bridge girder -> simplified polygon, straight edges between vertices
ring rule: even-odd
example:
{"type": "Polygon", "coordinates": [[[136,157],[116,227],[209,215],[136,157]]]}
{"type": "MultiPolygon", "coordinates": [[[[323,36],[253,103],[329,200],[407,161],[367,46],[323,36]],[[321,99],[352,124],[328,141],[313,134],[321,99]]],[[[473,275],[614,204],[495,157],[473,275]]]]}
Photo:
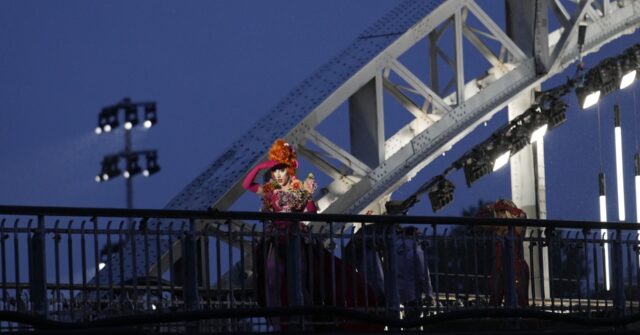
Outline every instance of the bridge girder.
{"type": "MultiPolygon", "coordinates": [[[[539,0],[551,7],[560,28],[543,36],[539,33],[535,38],[546,42],[549,48],[528,56],[474,0],[405,0],[395,9],[359,36],[354,43],[296,87],[272,110],[169,202],[166,208],[192,210],[229,209],[244,192],[240,183],[250,168],[266,157],[266,151],[275,138],[283,137],[298,148],[301,154],[333,180],[320,187],[325,191],[317,200],[323,213],[361,213],[368,209],[380,212],[385,199],[418,172],[513,100],[563,70],[578,59],[577,28],[580,23],[589,24],[582,54],[596,51],[612,39],[634,32],[640,24],[640,0],[585,0],[579,1],[539,0]],[[363,90],[369,90],[361,95],[377,111],[365,114],[376,119],[363,129],[353,131],[374,133],[373,138],[379,138],[380,128],[384,129],[384,104],[383,97],[384,91],[415,117],[394,134],[375,145],[377,151],[373,153],[360,147],[346,148],[332,141],[317,129],[321,122],[363,90]],[[424,58],[426,64],[432,66],[428,83],[402,62],[402,56],[410,49],[425,40],[429,47],[424,58]],[[469,79],[464,76],[472,72],[463,46],[465,38],[488,62],[483,76],[469,79]],[[448,34],[447,29],[453,29],[454,49],[449,53],[438,45],[439,40],[448,34]],[[437,65],[440,60],[449,65],[451,81],[441,82],[443,74],[437,65]],[[309,149],[313,144],[318,150],[309,149]]],[[[166,254],[169,247],[164,248],[150,252],[166,254]]],[[[353,138],[363,134],[351,134],[353,138]]]]}

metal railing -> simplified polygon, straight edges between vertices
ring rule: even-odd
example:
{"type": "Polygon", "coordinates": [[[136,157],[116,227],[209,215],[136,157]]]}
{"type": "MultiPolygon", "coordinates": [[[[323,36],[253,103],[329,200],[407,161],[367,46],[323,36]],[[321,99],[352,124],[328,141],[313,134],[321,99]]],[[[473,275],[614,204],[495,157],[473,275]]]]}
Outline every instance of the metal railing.
{"type": "Polygon", "coordinates": [[[515,318],[546,319],[584,325],[620,326],[640,320],[640,282],[638,225],[625,223],[436,217],[233,212],[210,212],[24,207],[0,207],[0,331],[71,329],[82,330],[110,327],[125,327],[164,332],[252,332],[306,330],[348,330],[424,329],[443,321],[487,316],[499,321],[515,318]]]}

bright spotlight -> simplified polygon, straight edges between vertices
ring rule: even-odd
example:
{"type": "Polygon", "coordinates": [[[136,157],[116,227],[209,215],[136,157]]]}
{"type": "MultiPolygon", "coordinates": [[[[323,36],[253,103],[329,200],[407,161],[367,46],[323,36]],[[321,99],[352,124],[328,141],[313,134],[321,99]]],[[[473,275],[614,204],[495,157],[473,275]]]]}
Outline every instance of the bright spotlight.
{"type": "Polygon", "coordinates": [[[150,120],[145,120],[143,124],[145,128],[151,128],[153,124],[150,120]]]}
{"type": "Polygon", "coordinates": [[[127,131],[128,130],[132,129],[133,125],[131,122],[128,121],[124,123],[124,127],[127,131]]]}
{"type": "Polygon", "coordinates": [[[99,175],[95,177],[95,181],[98,183],[102,181],[101,176],[99,175]]]}
{"type": "Polygon", "coordinates": [[[102,262],[101,261],[98,265],[98,269],[101,271],[106,265],[106,263],[102,262]]]}
{"type": "Polygon", "coordinates": [[[530,143],[534,143],[535,142],[542,139],[546,133],[548,128],[548,124],[544,124],[532,132],[530,139],[530,143]]]}
{"type": "Polygon", "coordinates": [[[95,134],[100,135],[102,132],[102,128],[100,127],[96,127],[95,130],[95,134]]]}
{"type": "Polygon", "coordinates": [[[124,171],[123,173],[123,177],[127,179],[130,178],[131,175],[130,175],[129,171],[124,171]]]}
{"type": "Polygon", "coordinates": [[[104,131],[108,133],[112,130],[112,129],[111,125],[108,124],[104,126],[104,131]]]}
{"type": "Polygon", "coordinates": [[[509,162],[510,155],[510,151],[506,151],[498,156],[494,162],[493,167],[493,171],[496,171],[509,162]]]}
{"type": "Polygon", "coordinates": [[[144,169],[142,173],[144,177],[148,177],[150,174],[150,173],[148,169],[144,169]]]}
{"type": "Polygon", "coordinates": [[[585,99],[582,106],[583,109],[586,109],[596,104],[599,100],[601,92],[602,91],[598,90],[596,91],[588,94],[585,99]]]}
{"type": "Polygon", "coordinates": [[[109,179],[109,175],[106,173],[105,172],[102,176],[102,179],[106,181],[110,180],[109,179]]]}
{"type": "Polygon", "coordinates": [[[620,89],[623,89],[627,87],[633,83],[635,79],[637,74],[637,70],[632,70],[623,76],[620,82],[620,89]]]}

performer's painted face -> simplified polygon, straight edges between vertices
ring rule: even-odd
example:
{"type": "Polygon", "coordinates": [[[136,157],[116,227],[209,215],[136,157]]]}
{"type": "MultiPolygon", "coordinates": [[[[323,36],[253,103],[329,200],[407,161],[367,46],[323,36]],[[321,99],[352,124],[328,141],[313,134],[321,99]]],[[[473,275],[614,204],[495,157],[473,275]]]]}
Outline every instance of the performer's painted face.
{"type": "Polygon", "coordinates": [[[288,183],[289,179],[289,176],[287,172],[286,166],[278,166],[272,170],[272,176],[280,186],[284,186],[288,183]]]}

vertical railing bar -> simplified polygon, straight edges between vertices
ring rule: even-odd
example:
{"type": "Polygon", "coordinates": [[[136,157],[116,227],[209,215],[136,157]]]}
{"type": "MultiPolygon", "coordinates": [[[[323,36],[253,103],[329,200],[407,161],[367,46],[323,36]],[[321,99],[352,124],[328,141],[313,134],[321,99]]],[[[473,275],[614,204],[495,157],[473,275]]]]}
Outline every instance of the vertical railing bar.
{"type": "MultiPolygon", "coordinates": [[[[577,295],[576,297],[578,301],[578,311],[582,311],[582,294],[581,290],[583,281],[585,276],[582,271],[580,262],[575,262],[577,277],[576,284],[577,282],[577,295]]],[[[576,230],[574,237],[574,242],[576,246],[576,254],[580,254],[581,242],[579,236],[580,232],[576,230]]]]}
{"type": "Polygon", "coordinates": [[[233,285],[233,272],[234,268],[233,257],[232,245],[233,241],[233,234],[230,220],[226,222],[227,232],[227,237],[229,242],[227,244],[227,255],[229,267],[229,276],[228,291],[228,295],[227,308],[231,308],[235,303],[233,285]]]}
{"type": "MultiPolygon", "coordinates": [[[[245,251],[245,223],[243,222],[240,227],[240,231],[237,234],[240,245],[240,264],[239,271],[241,271],[240,276],[241,280],[240,285],[240,303],[243,304],[245,303],[245,255],[244,257],[245,251]]],[[[244,307],[243,305],[239,307],[244,307]]]]}
{"type": "MultiPolygon", "coordinates": [[[[428,250],[428,244],[427,237],[428,239],[427,231],[428,227],[424,227],[421,235],[419,236],[420,240],[420,245],[423,250],[423,266],[425,270],[424,276],[425,276],[423,285],[427,290],[425,300],[433,306],[427,306],[427,308],[431,307],[435,307],[435,303],[433,295],[433,287],[431,284],[430,268],[428,262],[429,257],[430,253],[428,250]]],[[[423,306],[421,303],[421,311],[425,312],[424,311],[423,306]]],[[[425,313],[425,317],[429,314],[425,313]]]]}
{"type": "Polygon", "coordinates": [[[439,265],[440,261],[439,257],[439,247],[437,236],[437,224],[432,224],[433,233],[432,236],[432,247],[434,250],[434,271],[435,275],[434,277],[435,281],[434,288],[434,292],[436,301],[434,302],[437,309],[439,307],[440,291],[439,284],[440,274],[439,265]]]}
{"type": "Polygon", "coordinates": [[[69,304],[70,308],[71,320],[75,320],[75,311],[76,299],[74,295],[74,283],[73,260],[73,237],[71,228],[73,224],[73,220],[70,220],[67,227],[67,248],[68,266],[69,286],[70,284],[69,293],[69,304]]]}
{"type": "MultiPolygon", "coordinates": [[[[551,306],[552,311],[556,311],[556,303],[554,283],[555,282],[554,278],[554,274],[553,265],[554,267],[553,257],[549,257],[549,264],[548,268],[549,272],[550,290],[550,294],[551,306]]],[[[551,256],[551,251],[556,249],[557,242],[555,237],[557,232],[553,229],[548,229],[549,233],[547,237],[548,239],[548,249],[551,256]]],[[[545,232],[546,235],[546,229],[545,232]]]]}
{"type": "Polygon", "coordinates": [[[204,277],[206,293],[206,299],[203,300],[206,301],[206,309],[212,309],[211,281],[210,260],[210,255],[209,251],[210,245],[210,238],[214,235],[210,228],[210,223],[206,223],[204,228],[202,231],[203,246],[202,247],[204,251],[203,255],[205,259],[204,264],[202,271],[204,271],[204,277]]]}
{"type": "MultiPolygon", "coordinates": [[[[492,292],[490,284],[490,279],[493,280],[493,256],[491,256],[487,259],[490,261],[485,263],[485,280],[483,280],[484,286],[485,298],[486,306],[491,307],[490,303],[490,299],[492,292]]],[[[493,255],[495,247],[494,238],[494,234],[489,234],[486,230],[481,232],[482,236],[483,255],[493,255]]]]}
{"type": "Polygon", "coordinates": [[[470,274],[468,261],[469,259],[468,245],[469,239],[467,235],[468,230],[472,227],[467,226],[463,236],[462,235],[463,241],[463,249],[464,255],[462,264],[463,268],[463,277],[462,279],[464,284],[463,284],[465,304],[465,307],[468,306],[469,300],[469,287],[470,285],[469,272],[470,274]]]}
{"type": "MultiPolygon", "coordinates": [[[[115,299],[115,295],[113,279],[113,246],[111,237],[112,233],[111,227],[113,223],[111,219],[107,223],[107,240],[106,244],[107,248],[106,253],[107,251],[107,257],[106,264],[107,270],[108,292],[109,298],[107,304],[108,309],[115,299]]],[[[102,263],[103,252],[102,250],[100,256],[102,263]]]]}
{"type": "Polygon", "coordinates": [[[325,286],[326,284],[325,279],[325,275],[328,271],[325,260],[323,252],[323,243],[325,239],[324,231],[327,227],[326,222],[324,222],[319,230],[319,235],[317,243],[318,243],[318,247],[314,248],[314,252],[317,259],[319,263],[318,267],[319,271],[319,290],[320,300],[323,306],[326,304],[326,293],[325,286]]]}
{"type": "MultiPolygon", "coordinates": [[[[594,274],[594,286],[596,293],[599,289],[599,285],[598,260],[598,250],[597,245],[603,242],[600,238],[601,236],[597,231],[593,233],[593,241],[594,239],[593,248],[593,252],[594,274]]],[[[596,294],[596,311],[600,310],[599,309],[599,300],[596,294]]],[[[604,275],[604,270],[603,273],[604,275]]]]}
{"type": "MultiPolygon", "coordinates": [[[[257,224],[253,223],[252,225],[250,238],[251,248],[252,253],[251,254],[252,264],[251,262],[253,276],[255,284],[253,287],[254,294],[253,297],[255,301],[253,302],[258,302],[258,294],[259,288],[258,290],[257,276],[258,272],[257,271],[257,265],[260,260],[257,259],[258,250],[256,244],[256,230],[257,224]]],[[[250,326],[253,328],[255,326],[256,318],[251,318],[251,322],[250,326]]],[[[209,274],[209,267],[207,267],[208,271],[209,274]]],[[[248,301],[252,302],[249,298],[248,301]]]]}
{"type": "MultiPolygon", "coordinates": [[[[127,230],[124,230],[125,220],[121,220],[118,226],[119,247],[118,249],[119,267],[118,269],[119,273],[120,295],[120,304],[123,305],[125,304],[125,300],[128,296],[128,292],[125,289],[125,281],[124,258],[124,251],[126,246],[131,238],[131,234],[129,234],[129,224],[127,224],[127,230]]],[[[132,308],[136,308],[133,305],[132,308]]]]}
{"type": "MultiPolygon", "coordinates": [[[[369,312],[369,286],[367,254],[367,250],[366,245],[369,240],[367,236],[368,231],[367,231],[365,222],[361,222],[362,238],[362,242],[360,245],[361,249],[362,260],[361,264],[363,265],[362,274],[364,282],[365,287],[364,292],[365,312],[369,312]]],[[[353,264],[356,264],[356,253],[354,249],[353,256],[353,264]]],[[[352,237],[352,244],[355,237],[355,231],[352,237]]],[[[369,252],[375,252],[374,248],[369,252]]],[[[357,248],[357,243],[353,245],[357,248]]]]}
{"type": "Polygon", "coordinates": [[[8,306],[7,295],[8,295],[7,288],[7,282],[6,259],[7,255],[6,248],[5,239],[8,238],[8,233],[5,237],[4,225],[5,226],[6,219],[4,217],[0,222],[0,251],[2,256],[1,259],[1,265],[0,269],[2,269],[1,277],[2,279],[2,290],[3,310],[7,310],[8,306]]]}
{"type": "Polygon", "coordinates": [[[537,235],[538,243],[539,247],[537,248],[538,258],[538,276],[540,279],[539,285],[540,289],[541,309],[546,307],[546,300],[547,298],[545,290],[545,277],[548,276],[550,281],[549,285],[551,285],[551,279],[550,274],[546,274],[544,265],[542,260],[544,259],[544,248],[547,248],[547,253],[549,256],[549,245],[543,236],[543,232],[546,238],[546,229],[537,229],[537,235]]]}
{"type": "Polygon", "coordinates": [[[19,264],[20,264],[18,237],[18,233],[17,231],[19,219],[16,219],[14,227],[14,259],[15,263],[14,264],[15,274],[14,274],[16,289],[16,303],[21,299],[21,295],[20,274],[19,264]]]}
{"type": "Polygon", "coordinates": [[[100,272],[99,265],[100,259],[99,250],[98,243],[99,245],[98,236],[98,218],[94,216],[91,220],[93,223],[93,240],[94,258],[95,280],[95,285],[96,291],[95,289],[96,299],[96,309],[99,316],[101,309],[101,295],[102,293],[100,287],[100,272]]]}
{"type": "MultiPolygon", "coordinates": [[[[346,274],[347,270],[345,260],[339,264],[341,264],[341,274],[340,278],[342,290],[342,300],[340,303],[341,306],[346,307],[347,299],[347,287],[346,274]]],[[[341,255],[344,255],[345,253],[344,232],[345,234],[346,225],[343,225],[340,230],[340,235],[339,239],[340,241],[340,245],[341,255]]]]}
{"type": "MultiPolygon", "coordinates": [[[[332,248],[331,252],[330,263],[331,277],[330,275],[331,281],[331,286],[332,284],[331,291],[332,296],[331,298],[331,302],[333,306],[337,306],[336,285],[336,277],[335,252],[335,248],[332,248]]],[[[329,222],[329,237],[330,243],[334,243],[333,222],[329,222]]]]}
{"type": "Polygon", "coordinates": [[[148,217],[138,217],[139,225],[139,230],[141,229],[143,230],[144,252],[144,267],[145,279],[146,311],[148,312],[151,307],[151,287],[149,270],[150,266],[149,244],[148,231],[148,217]]]}
{"type": "MultiPolygon", "coordinates": [[[[566,237],[563,238],[562,234],[563,234],[562,230],[559,235],[560,235],[560,237],[561,243],[560,241],[561,254],[560,252],[561,258],[563,253],[568,255],[568,252],[565,250],[569,234],[567,233],[566,237]]],[[[562,292],[560,296],[560,308],[563,309],[565,308],[565,292],[562,292]]],[[[563,281],[566,281],[567,287],[569,284],[569,282],[565,280],[566,278],[559,277],[558,280],[561,285],[563,281]]]]}
{"type": "Polygon", "coordinates": [[[316,285],[313,271],[317,268],[314,259],[314,251],[317,246],[315,238],[311,232],[311,223],[309,223],[305,238],[307,242],[302,244],[304,244],[303,256],[305,260],[304,263],[306,266],[303,270],[303,280],[307,283],[306,287],[308,287],[311,304],[315,304],[316,290],[316,285]]]}
{"type": "MultiPolygon", "coordinates": [[[[631,269],[632,265],[631,249],[629,244],[630,233],[627,233],[626,239],[624,245],[626,247],[622,250],[626,250],[627,258],[627,281],[629,284],[632,282],[633,274],[632,276],[632,271],[631,269]]],[[[627,303],[628,304],[630,309],[629,312],[633,313],[633,305],[631,302],[629,305],[626,299],[626,295],[624,303],[626,307],[627,303]]],[[[623,290],[624,292],[624,288],[623,286],[623,290]]]]}
{"type": "MultiPolygon", "coordinates": [[[[59,226],[60,220],[56,219],[54,226],[53,236],[54,244],[54,260],[55,274],[54,272],[55,280],[55,286],[53,290],[56,292],[55,297],[55,301],[53,301],[52,310],[59,314],[60,314],[62,305],[61,298],[61,294],[60,271],[60,241],[59,226]]],[[[52,301],[53,299],[53,295],[52,293],[52,301]]]]}
{"type": "MultiPolygon", "coordinates": [[[[357,290],[358,290],[356,281],[359,275],[355,270],[355,256],[352,252],[352,260],[350,270],[353,269],[355,273],[352,274],[351,283],[348,284],[351,285],[351,291],[353,292],[353,296],[354,308],[360,308],[360,303],[357,290]]],[[[351,241],[355,234],[355,225],[354,225],[349,229],[351,232],[349,239],[351,241]]],[[[345,261],[345,266],[349,265],[348,264],[345,255],[344,249],[342,254],[345,261]]],[[[366,285],[363,289],[363,291],[367,292],[366,285]]],[[[349,291],[346,287],[345,292],[349,291]]]]}
{"type": "Polygon", "coordinates": [[[32,244],[32,240],[30,235],[32,232],[32,227],[33,219],[29,219],[26,234],[25,234],[27,245],[27,266],[28,264],[27,284],[29,299],[24,300],[25,311],[33,313],[33,309],[29,307],[34,305],[28,303],[34,298],[33,296],[34,290],[31,284],[33,277],[34,272],[33,265],[33,259],[34,257],[32,251],[33,249],[32,244]]]}
{"type": "Polygon", "coordinates": [[[589,318],[591,307],[591,301],[589,292],[591,286],[589,260],[589,249],[588,236],[590,232],[589,229],[582,229],[584,248],[585,248],[584,253],[584,267],[586,270],[585,276],[586,286],[586,291],[587,315],[589,318]]]}
{"type": "Polygon", "coordinates": [[[515,288],[515,280],[516,276],[515,273],[516,269],[515,262],[515,233],[513,225],[507,225],[507,236],[504,237],[504,259],[506,280],[505,297],[505,307],[514,308],[517,306],[517,294],[515,288]]]}
{"type": "MultiPolygon", "coordinates": [[[[454,295],[455,298],[454,309],[458,309],[460,306],[457,304],[462,301],[460,301],[460,293],[457,288],[460,287],[460,282],[461,280],[459,271],[463,270],[456,267],[454,267],[454,273],[448,273],[452,278],[451,282],[453,283],[454,295]]],[[[454,250],[458,250],[459,246],[458,239],[458,234],[453,234],[453,230],[452,233],[453,246],[454,250]]],[[[460,265],[464,266],[464,259],[460,265]]]]}
{"type": "MultiPolygon", "coordinates": [[[[257,289],[259,284],[263,286],[261,291],[263,296],[261,297],[257,295],[261,293],[259,289],[256,293],[256,298],[258,299],[262,298],[266,304],[267,297],[267,293],[269,288],[267,278],[267,257],[268,247],[270,236],[267,236],[267,232],[268,224],[266,221],[259,221],[262,225],[261,238],[261,243],[258,244],[262,250],[261,255],[263,259],[258,259],[256,263],[260,261],[262,272],[262,283],[256,282],[256,287],[257,289]]],[[[258,265],[256,264],[256,270],[258,265]]],[[[269,318],[265,318],[266,321],[269,318]]]]}
{"type": "MultiPolygon", "coordinates": [[[[156,276],[158,303],[159,307],[155,309],[159,312],[164,312],[166,307],[164,302],[162,288],[162,263],[160,249],[161,251],[161,244],[160,242],[161,238],[160,229],[163,222],[160,220],[155,220],[155,228],[156,250],[156,276]]],[[[171,249],[173,245],[169,244],[169,249],[171,249]]]]}
{"type": "Polygon", "coordinates": [[[170,291],[170,307],[178,307],[173,305],[177,298],[175,288],[175,271],[174,260],[175,260],[173,251],[174,237],[174,231],[173,229],[174,221],[169,222],[169,231],[168,235],[169,239],[169,273],[170,281],[169,279],[170,291]]]}
{"type": "Polygon", "coordinates": [[[80,308],[83,321],[86,315],[88,302],[87,277],[86,255],[86,251],[85,230],[86,220],[81,221],[81,228],[80,232],[81,238],[81,244],[80,249],[81,247],[82,283],[82,308],[80,308]]]}
{"type": "Polygon", "coordinates": [[[473,253],[474,276],[473,283],[475,297],[475,301],[476,307],[479,307],[478,303],[479,301],[479,279],[480,275],[479,268],[479,255],[477,235],[477,229],[472,225],[472,236],[471,241],[473,248],[472,255],[473,253]]]}
{"type": "MultiPolygon", "coordinates": [[[[134,306],[134,310],[137,311],[139,307],[138,296],[138,282],[137,249],[137,244],[136,238],[137,238],[136,224],[136,220],[130,220],[130,224],[128,224],[128,233],[130,237],[132,264],[132,272],[131,276],[132,286],[132,299],[134,306]]],[[[138,227],[140,223],[138,220],[138,227]]]]}
{"type": "MultiPolygon", "coordinates": [[[[524,230],[524,240],[528,241],[528,245],[529,253],[528,251],[530,268],[529,280],[531,288],[528,292],[531,294],[531,302],[534,304],[531,306],[534,310],[537,307],[536,304],[537,297],[536,292],[536,270],[534,264],[536,264],[534,261],[535,250],[534,246],[539,245],[535,240],[534,233],[535,235],[535,230],[532,229],[529,233],[528,239],[527,236],[527,229],[524,230]]],[[[541,290],[544,290],[543,286],[541,286],[541,290]]],[[[538,249],[542,248],[540,246],[538,249]]],[[[524,253],[524,246],[523,251],[524,253]]]]}
{"type": "MultiPolygon", "coordinates": [[[[216,268],[217,284],[216,282],[217,290],[217,304],[221,307],[222,288],[222,282],[221,275],[222,277],[221,270],[221,253],[220,236],[216,240],[216,268]]],[[[220,235],[220,224],[217,222],[216,230],[220,235]]]]}

